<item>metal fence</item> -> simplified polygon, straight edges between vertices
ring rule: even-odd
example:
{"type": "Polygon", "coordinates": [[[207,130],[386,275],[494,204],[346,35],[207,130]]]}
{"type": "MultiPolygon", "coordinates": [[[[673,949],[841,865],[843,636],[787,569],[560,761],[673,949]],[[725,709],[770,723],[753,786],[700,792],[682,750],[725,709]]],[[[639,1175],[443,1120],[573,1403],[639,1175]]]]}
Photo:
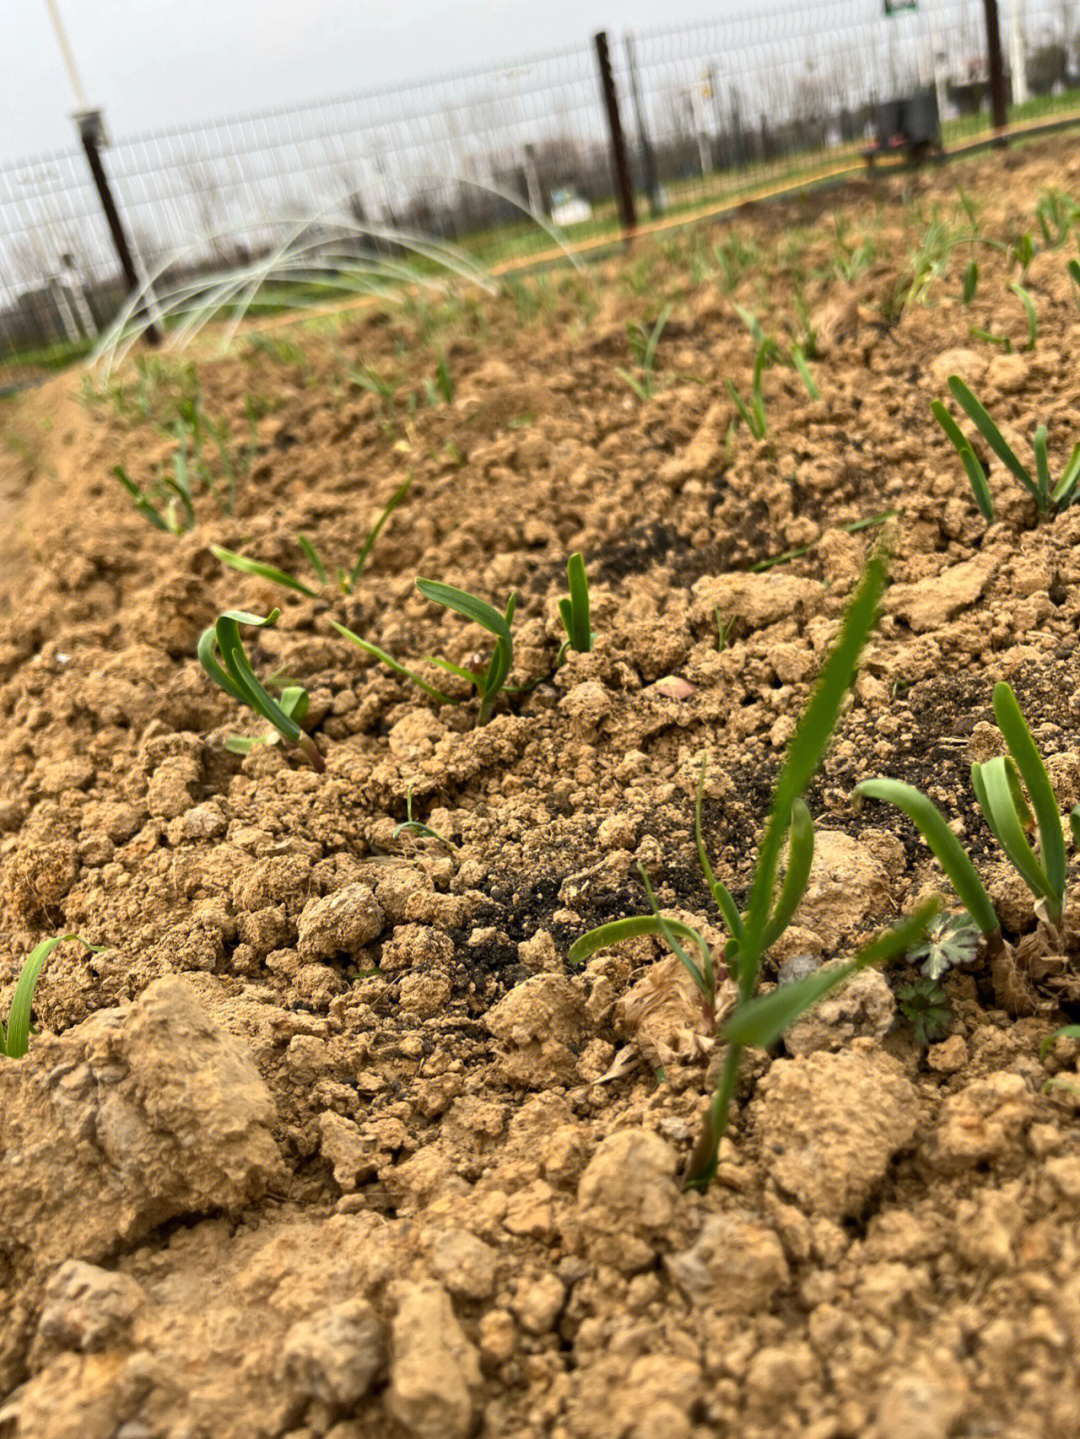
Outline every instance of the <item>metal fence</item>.
{"type": "MultiPolygon", "coordinates": [[[[139,272],[162,294],[196,295],[202,285],[292,245],[295,303],[309,301],[328,275],[370,286],[379,264],[409,247],[430,265],[446,241],[488,266],[523,259],[551,247],[553,231],[574,244],[618,231],[622,223],[595,47],[592,42],[508,67],[116,140],[103,156],[139,272]]],[[[719,205],[764,184],[804,179],[858,157],[891,123],[885,104],[904,96],[928,97],[944,121],[944,140],[985,127],[988,63],[982,0],[920,0],[920,8],[885,15],[880,0],[817,0],[813,5],[610,39],[611,65],[627,144],[631,193],[642,219],[719,205]]],[[[88,345],[118,312],[127,290],[81,148],[0,167],[0,384],[16,380],[88,345]]],[[[1007,26],[1002,46],[1012,61],[1014,115],[1080,105],[1067,14],[1059,0],[1029,0],[1025,34],[1007,26]]]]}

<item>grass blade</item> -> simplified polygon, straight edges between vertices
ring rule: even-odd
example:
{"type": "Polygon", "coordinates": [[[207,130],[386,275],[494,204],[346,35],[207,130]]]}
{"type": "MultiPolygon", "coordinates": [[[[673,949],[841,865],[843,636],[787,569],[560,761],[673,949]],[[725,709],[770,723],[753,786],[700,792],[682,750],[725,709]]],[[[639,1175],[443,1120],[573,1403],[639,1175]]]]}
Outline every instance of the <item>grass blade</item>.
{"type": "Polygon", "coordinates": [[[67,934],[47,939],[38,944],[27,958],[16,986],[4,1039],[4,1052],[8,1058],[22,1058],[28,1050],[33,995],[44,964],[54,949],[60,944],[68,940],[75,940],[91,952],[98,952],[103,947],[90,944],[76,934],[67,934]]]}
{"type": "Polygon", "coordinates": [[[942,402],[934,400],[931,404],[933,414],[956,450],[964,466],[977,505],[986,520],[992,524],[994,520],[994,509],[985,471],[971,445],[942,402]]]}
{"type": "MultiPolygon", "coordinates": [[[[629,939],[645,936],[664,938],[658,914],[634,916],[611,922],[593,929],[578,939],[570,949],[568,958],[572,965],[580,965],[601,950],[629,939]]],[[[680,921],[669,918],[663,921],[672,932],[707,950],[704,939],[692,928],[680,921]]]]}
{"type": "Polygon", "coordinates": [[[912,786],[900,781],[881,778],[862,782],[854,787],[853,795],[883,801],[892,804],[906,814],[920,832],[944,870],[959,898],[984,936],[989,939],[1000,933],[1000,924],[989,897],[970,860],[938,809],[926,796],[912,786]]]}
{"type": "Polygon", "coordinates": [[[1066,880],[1067,860],[1060,812],[1044,763],[1020,709],[1013,690],[1007,682],[1001,681],[993,689],[993,706],[997,721],[1013,759],[1027,788],[1035,814],[1039,832],[1040,854],[1047,878],[1056,897],[1059,911],[1063,900],[1066,880]]]}
{"type": "Polygon", "coordinates": [[[269,564],[242,556],[221,546],[211,544],[210,549],[212,554],[226,565],[241,572],[262,578],[312,598],[319,598],[316,592],[295,577],[269,564]]]}
{"type": "Polygon", "coordinates": [[[646,871],[639,863],[638,869],[645,887],[651,909],[659,924],[662,936],[693,979],[706,1004],[708,1011],[712,1012],[715,1001],[715,974],[711,953],[703,937],[689,926],[681,926],[687,937],[692,936],[697,942],[702,958],[701,969],[682,948],[678,941],[675,924],[662,915],[646,871]]]}
{"type": "Polygon", "coordinates": [[[928,924],[940,907],[937,901],[930,901],[906,919],[874,940],[849,962],[778,987],[767,995],[755,998],[740,1006],[723,1027],[722,1036],[728,1043],[771,1048],[780,1038],[786,1029],[815,1003],[861,970],[906,952],[925,934],[928,924]]]}
{"type": "Polygon", "coordinates": [[[366,538],[348,578],[350,590],[355,585],[361,574],[381,531],[394,511],[404,500],[410,488],[413,477],[411,473],[394,493],[366,538]]]}
{"type": "Polygon", "coordinates": [[[977,263],[973,258],[966,267],[963,278],[961,301],[966,308],[974,298],[978,285],[979,271],[977,263]]]}
{"type": "Polygon", "coordinates": [[[1027,806],[1020,794],[1011,760],[1001,755],[983,764],[973,766],[973,784],[988,823],[1013,866],[1036,897],[1045,899],[1060,911],[1060,904],[1024,833],[1024,822],[1027,806]]]}
{"type": "Polygon", "coordinates": [[[1080,442],[1074,446],[1070,459],[1062,476],[1052,495],[1053,504],[1055,509],[1063,509],[1073,502],[1077,482],[1080,478],[1080,442]]]}
{"type": "Polygon", "coordinates": [[[762,951],[767,950],[784,933],[796,911],[806,890],[814,854],[814,828],[809,810],[802,799],[797,799],[792,808],[789,835],[789,856],[787,870],[774,908],[762,940],[762,951]]]}
{"type": "Polygon", "coordinates": [[[1028,329],[1028,341],[1024,349],[1029,352],[1035,350],[1038,333],[1038,318],[1036,308],[1030,292],[1017,282],[1013,282],[1008,285],[1009,290],[1019,298],[1025,309],[1028,329]]]}
{"type": "Polygon", "coordinates": [[[347,628],[336,621],[330,620],[332,627],[347,640],[386,665],[397,674],[409,680],[438,702],[453,705],[460,702],[436,689],[374,644],[363,639],[347,628]]]}
{"type": "Polygon", "coordinates": [[[1047,447],[1047,430],[1045,425],[1040,425],[1036,431],[1033,441],[1033,447],[1036,463],[1036,480],[1039,497],[1039,507],[1044,512],[1049,512],[1051,499],[1047,447]]]}
{"type": "Polygon", "coordinates": [[[560,613],[572,648],[579,652],[589,652],[592,648],[591,613],[588,581],[581,552],[576,552],[568,559],[567,572],[569,595],[569,622],[560,600],[560,613]]]}
{"type": "Polygon", "coordinates": [[[297,536],[297,541],[307,558],[321,585],[327,584],[327,572],[325,566],[312,542],[307,536],[301,534],[297,536]]]}
{"type": "Polygon", "coordinates": [[[958,376],[948,376],[948,385],[951,392],[993,451],[1006,466],[1026,487],[1038,499],[1037,487],[1026,467],[1021,463],[986,410],[958,376]]]}
{"type": "Polygon", "coordinates": [[[795,343],[792,347],[791,354],[794,365],[811,399],[815,401],[820,400],[820,391],[813,378],[801,346],[795,343]]]}

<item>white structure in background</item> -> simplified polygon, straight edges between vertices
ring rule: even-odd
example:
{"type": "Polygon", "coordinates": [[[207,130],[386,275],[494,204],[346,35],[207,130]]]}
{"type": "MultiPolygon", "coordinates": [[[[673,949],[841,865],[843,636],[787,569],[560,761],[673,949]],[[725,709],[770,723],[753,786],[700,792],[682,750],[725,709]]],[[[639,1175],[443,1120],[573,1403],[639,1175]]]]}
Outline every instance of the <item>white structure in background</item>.
{"type": "Polygon", "coordinates": [[[590,203],[573,189],[568,187],[561,187],[553,190],[551,194],[551,220],[559,226],[567,226],[585,222],[591,218],[592,212],[590,203]]]}
{"type": "Polygon", "coordinates": [[[1030,98],[1026,78],[1026,63],[1023,33],[1023,0],[1011,0],[1009,59],[1012,86],[1011,97],[1013,104],[1022,104],[1030,98]]]}

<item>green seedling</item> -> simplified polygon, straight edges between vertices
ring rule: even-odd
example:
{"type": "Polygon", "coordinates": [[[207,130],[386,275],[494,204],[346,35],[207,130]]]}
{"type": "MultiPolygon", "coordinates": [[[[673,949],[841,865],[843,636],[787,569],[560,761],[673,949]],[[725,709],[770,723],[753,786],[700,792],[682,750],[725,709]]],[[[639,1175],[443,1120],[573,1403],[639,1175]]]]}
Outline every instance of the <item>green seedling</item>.
{"type": "Polygon", "coordinates": [[[413,781],[407,786],[406,799],[406,820],[396,826],[392,833],[392,838],[396,840],[399,835],[407,831],[414,834],[435,839],[441,843],[452,852],[456,852],[456,846],[431,826],[414,819],[413,812],[413,781]]]}
{"type": "MultiPolygon", "coordinates": [[[[300,726],[308,711],[310,703],[310,695],[303,686],[288,686],[282,691],[278,702],[282,711],[300,726]]],[[[246,756],[257,745],[275,745],[281,743],[283,736],[275,728],[265,735],[257,737],[231,737],[225,741],[225,747],[229,752],[246,756]]]]}
{"type": "MultiPolygon", "coordinates": [[[[210,551],[224,564],[240,572],[253,575],[312,598],[319,598],[319,592],[294,575],[270,564],[238,554],[222,546],[210,545],[210,551]]],[[[351,594],[358,581],[382,529],[394,511],[406,497],[412,481],[412,474],[396,490],[368,534],[351,570],[338,569],[337,587],[344,594],[351,594]]],[[[327,567],[310,539],[302,534],[297,536],[297,543],[307,559],[320,585],[324,587],[328,581],[327,567]]]]}
{"type": "Polygon", "coordinates": [[[977,263],[973,258],[965,268],[962,284],[961,303],[965,308],[970,305],[977,291],[979,276],[979,268],[977,263]]]}
{"type": "Polygon", "coordinates": [[[11,1059],[22,1058],[28,1049],[33,998],[37,983],[46,960],[58,945],[72,939],[92,953],[100,952],[101,946],[92,945],[74,933],[44,940],[33,949],[25,962],[17,983],[6,1027],[0,1024],[0,1054],[11,1059]]]}
{"type": "Polygon", "coordinates": [[[1080,206],[1062,191],[1052,187],[1041,196],[1036,208],[1036,217],[1046,245],[1053,249],[1060,249],[1067,241],[1080,214],[1080,206]]]}
{"type": "Polygon", "coordinates": [[[1058,1039],[1073,1039],[1080,1040],[1080,1025],[1073,1024],[1061,1027],[1043,1040],[1040,1046],[1040,1059],[1044,1059],[1046,1055],[1058,1039]]]}
{"type": "Polygon", "coordinates": [[[557,666],[561,664],[568,649],[584,653],[592,651],[593,643],[589,590],[583,557],[580,552],[575,552],[568,561],[567,570],[569,595],[560,599],[558,605],[560,617],[567,637],[560,649],[556,661],[557,666]]]}
{"type": "Polygon", "coordinates": [[[156,528],[174,535],[182,534],[191,530],[196,522],[190,492],[176,480],[163,475],[158,478],[158,488],[166,492],[163,498],[164,509],[154,502],[153,497],[132,481],[123,465],[116,464],[111,471],[133,500],[135,509],[156,528]]]}
{"type": "MultiPolygon", "coordinates": [[[[1066,851],[1061,817],[1046,769],[1010,686],[1002,680],[993,689],[993,708],[1010,754],[972,765],[972,785],[988,826],[1036,900],[1038,909],[1055,928],[1061,924],[1066,877],[1066,851]],[[1025,834],[1035,826],[1040,840],[1037,855],[1025,834]],[[1030,798],[1030,807],[1021,787],[1021,780],[1030,798]]],[[[900,808],[920,831],[984,940],[988,953],[997,954],[1003,947],[1001,927],[995,909],[972,863],[940,812],[926,796],[910,785],[891,779],[874,779],[855,786],[855,796],[881,800],[900,808]]]]}
{"type": "Polygon", "coordinates": [[[915,1043],[923,1049],[945,1037],[952,1025],[954,1016],[947,994],[932,978],[922,978],[900,988],[897,992],[897,999],[902,1015],[911,1024],[915,1043]]]}
{"type": "Polygon", "coordinates": [[[1028,330],[1028,341],[1024,348],[1029,352],[1035,350],[1038,334],[1038,318],[1036,308],[1032,297],[1029,291],[1017,282],[1011,282],[1008,287],[1011,292],[1016,295],[1024,307],[1028,330]]]}
{"type": "Polygon", "coordinates": [[[655,365],[657,345],[672,313],[673,305],[667,304],[650,330],[643,322],[632,322],[627,324],[627,335],[640,372],[639,378],[622,368],[616,368],[615,373],[628,384],[642,404],[652,398],[656,388],[655,365]]]}
{"type": "Polygon", "coordinates": [[[718,653],[723,653],[736,620],[735,615],[725,622],[718,604],[714,603],[713,608],[717,628],[718,646],[718,653]]]}
{"type": "Polygon", "coordinates": [[[1030,232],[1025,232],[1013,242],[1011,249],[1012,256],[1019,265],[1022,272],[1026,272],[1035,255],[1035,247],[1033,238],[1030,232]]]}
{"type": "Polygon", "coordinates": [[[418,578],[415,586],[425,598],[447,608],[480,625],[496,638],[494,653],[482,678],[468,670],[444,660],[434,661],[441,667],[474,685],[480,693],[480,706],[476,723],[478,728],[488,723],[497,696],[506,685],[513,660],[513,646],[511,627],[517,599],[516,594],[511,592],[505,612],[501,613],[489,604],[467,592],[441,582],[418,578]]]}
{"type": "MultiPolygon", "coordinates": [[[[820,393],[807,364],[806,352],[801,344],[795,343],[787,353],[774,337],[767,335],[757,318],[753,313],[736,303],[734,307],[740,318],[747,327],[757,348],[755,364],[755,381],[754,392],[760,399],[759,368],[762,372],[776,364],[788,364],[797,371],[812,400],[819,400],[820,393]]],[[[755,405],[754,417],[763,424],[764,409],[755,405]]],[[[811,348],[816,342],[816,331],[806,328],[811,348]]],[[[733,387],[728,385],[739,408],[740,402],[733,387]]],[[[739,409],[742,416],[745,407],[739,409]]],[[[756,438],[762,438],[763,432],[756,438]]]]}
{"type": "MultiPolygon", "coordinates": [[[[1034,498],[1041,514],[1050,518],[1075,502],[1080,481],[1080,443],[1076,444],[1059,482],[1051,489],[1045,424],[1039,426],[1032,441],[1036,465],[1035,476],[1022,464],[986,410],[958,376],[953,375],[948,378],[949,389],[991,449],[1034,498]]],[[[978,507],[989,523],[994,521],[994,509],[985,470],[971,443],[940,400],[931,403],[932,412],[956,450],[964,466],[978,507]]]]}
{"type": "Polygon", "coordinates": [[[281,612],[275,608],[268,616],[262,617],[241,611],[229,611],[220,616],[214,624],[205,630],[198,643],[197,652],[200,662],[212,680],[229,695],[245,704],[270,723],[284,741],[299,747],[317,772],[325,771],[325,762],[313,739],[302,730],[296,718],[272,698],[256,677],[244,649],[239,628],[241,624],[257,628],[273,626],[281,612]]]}
{"type": "MultiPolygon", "coordinates": [[[[867,947],[848,963],[822,971],[763,996],[757,994],[763,955],[789,925],[806,887],[813,850],[813,825],[801,796],[819,766],[854,677],[859,656],[874,622],[884,585],[885,561],[879,556],[871,560],[814,693],[796,729],[774,793],[753,876],[747,909],[740,913],[729,891],[715,876],[703,839],[700,818],[704,776],[699,780],[696,834],[699,862],[730,937],[724,948],[724,965],[739,987],[735,1008],[720,1034],[727,1043],[718,1088],[703,1119],[702,1131],[685,1176],[686,1187],[704,1188],[715,1174],[720,1141],[726,1131],[743,1052],[748,1045],[772,1046],[799,1015],[858,970],[908,950],[920,937],[937,908],[932,903],[867,947]],[[787,870],[777,893],[777,879],[785,837],[790,836],[787,870]]],[[[607,944],[638,934],[658,934],[670,945],[691,974],[707,1007],[714,992],[718,968],[700,933],[659,914],[649,891],[654,913],[603,926],[582,937],[571,950],[571,960],[579,962],[607,944]],[[702,958],[692,960],[677,941],[692,941],[702,958]]]]}
{"type": "Polygon", "coordinates": [[[745,401],[735,385],[729,378],[725,383],[736,409],[739,418],[757,441],[763,440],[769,431],[763,396],[762,377],[765,369],[774,362],[772,353],[776,343],[767,339],[758,346],[754,364],[750,403],[745,401]]]}
{"type": "Polygon", "coordinates": [[[1068,262],[1067,269],[1069,275],[1078,291],[1080,293],[1080,261],[1074,258],[1068,262]]]}
{"type": "Polygon", "coordinates": [[[939,914],[928,928],[926,936],[909,951],[908,958],[915,963],[921,962],[922,972],[930,981],[937,981],[951,968],[969,963],[975,958],[979,935],[978,927],[965,911],[958,914],[939,914]]]}

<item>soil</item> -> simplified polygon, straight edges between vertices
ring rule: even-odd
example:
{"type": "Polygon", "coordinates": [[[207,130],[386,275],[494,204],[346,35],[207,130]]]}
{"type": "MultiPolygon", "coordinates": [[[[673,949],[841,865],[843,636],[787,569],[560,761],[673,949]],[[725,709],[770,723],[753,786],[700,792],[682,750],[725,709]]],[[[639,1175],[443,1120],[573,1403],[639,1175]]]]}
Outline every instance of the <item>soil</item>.
{"type": "MultiPolygon", "coordinates": [[[[141,356],[109,377],[67,375],[0,408],[0,861],[0,1014],[34,943],[73,931],[100,948],[58,947],[39,981],[29,1055],[1,1063],[0,1432],[4,1439],[467,1439],[707,1439],[1024,1439],[1080,1433],[1080,1132],[1076,1041],[1043,1039],[1080,1015],[1080,943],[1067,927],[1057,955],[976,809],[969,765],[1002,751],[990,701],[995,681],[1011,681],[1066,809],[1080,801],[1080,508],[1045,522],[999,461],[986,457],[998,520],[987,526],[929,406],[961,372],[1023,455],[1044,421],[1057,474],[1076,436],[1080,311],[1063,248],[1045,243],[1035,208],[1048,189],[1080,186],[1080,144],[1059,139],[954,167],[863,182],[648,244],[599,270],[517,282],[502,294],[415,298],[365,318],[243,336],[230,355],[141,356]],[[886,540],[892,583],[833,746],[808,794],[818,837],[804,905],[767,964],[840,959],[945,881],[918,834],[896,810],[850,802],[857,781],[882,773],[920,785],[943,810],[987,881],[1017,961],[947,975],[951,1031],[922,1046],[896,1004],[913,964],[867,974],[745,1065],[716,1183],[702,1195],[678,1184],[722,1056],[686,976],[658,942],[639,938],[572,969],[567,949],[590,926],[644,909],[640,862],[665,908],[723,942],[693,848],[694,793],[706,755],[705,830],[716,870],[742,902],[783,751],[872,546],[886,540]],[[223,610],[279,607],[276,627],[246,633],[255,670],[305,684],[324,776],[281,744],[230,753],[229,736],[262,734],[261,722],[209,682],[194,654],[200,633],[223,610]],[[225,422],[239,481],[232,515],[200,484],[191,533],[162,533],[133,509],[112,466],[147,488],[174,452],[179,399],[197,384],[206,415],[225,422]],[[460,585],[502,607],[516,591],[514,692],[480,730],[466,684],[421,662],[434,652],[464,667],[487,662],[484,633],[417,594],[418,574],[460,585]],[[736,302],[786,345],[816,329],[815,401],[790,366],[764,372],[768,435],[756,442],[736,419],[726,380],[748,396],[755,345],[736,302]],[[594,648],[556,667],[567,556],[582,551],[592,585],[594,648]],[[350,595],[312,581],[297,536],[347,570],[378,513],[410,472],[414,479],[350,595]],[[913,256],[934,224],[963,232],[959,185],[992,245],[958,245],[915,294],[913,256]],[[332,631],[335,618],[462,700],[444,707],[332,631]],[[668,302],[651,399],[638,399],[628,325],[651,325],[668,302]],[[223,567],[215,543],[302,575],[316,599],[223,567]],[[1039,313],[1033,351],[1022,305],[1006,284],[1021,277],[1039,313]],[[1025,275],[1007,247],[1028,230],[1037,242],[1025,275]],[[961,305],[961,275],[973,255],[981,273],[973,302],[961,305]],[[411,812],[443,838],[398,830],[411,812]]],[[[228,469],[207,442],[208,474],[224,495],[228,469]]]]}

